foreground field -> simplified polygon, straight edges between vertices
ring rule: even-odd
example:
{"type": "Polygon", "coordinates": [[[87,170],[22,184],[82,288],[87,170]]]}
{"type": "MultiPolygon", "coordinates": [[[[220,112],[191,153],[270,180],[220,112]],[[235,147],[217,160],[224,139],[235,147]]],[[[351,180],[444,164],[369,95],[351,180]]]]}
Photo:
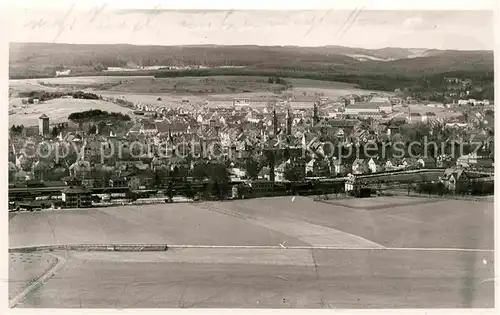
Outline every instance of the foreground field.
{"type": "Polygon", "coordinates": [[[40,289],[29,295],[21,307],[68,308],[408,308],[488,308],[494,306],[493,282],[483,280],[493,278],[493,263],[482,264],[483,259],[491,263],[494,254],[422,252],[315,250],[248,250],[244,249],[212,250],[191,249],[160,253],[70,253],[67,265],[40,289]]]}
{"type": "Polygon", "coordinates": [[[119,308],[184,307],[305,308],[488,308],[493,307],[493,202],[443,201],[423,198],[391,197],[345,201],[341,204],[327,204],[303,197],[279,197],[227,202],[210,202],[191,204],[172,204],[95,209],[22,213],[9,217],[9,247],[57,244],[168,244],[167,252],[59,252],[67,258],[66,265],[49,281],[27,297],[21,307],[119,308]]]}
{"type": "Polygon", "coordinates": [[[56,263],[56,259],[52,256],[44,253],[9,253],[9,299],[13,298],[37,279],[41,276],[56,263]]]}
{"type": "Polygon", "coordinates": [[[20,213],[9,222],[10,247],[58,244],[175,244],[210,245],[277,245],[286,240],[289,245],[308,245],[293,236],[287,235],[257,226],[236,218],[211,212],[188,204],[161,204],[163,205],[130,206],[85,210],[71,210],[36,213],[20,213]]]}
{"type": "Polygon", "coordinates": [[[493,239],[494,227],[493,213],[494,205],[490,202],[481,202],[403,197],[388,197],[365,199],[352,199],[344,202],[344,206],[315,202],[308,198],[298,198],[284,197],[282,198],[264,198],[240,201],[233,203],[218,203],[217,207],[235,213],[243,213],[250,216],[258,216],[262,218],[275,218],[279,220],[287,219],[337,230],[364,238],[387,247],[475,248],[480,249],[494,249],[493,239]],[[358,207],[353,209],[353,204],[358,207]]]}
{"type": "Polygon", "coordinates": [[[386,197],[362,200],[354,199],[335,205],[319,202],[303,197],[276,197],[223,202],[210,202],[195,204],[165,204],[142,206],[127,206],[97,209],[52,211],[37,213],[21,213],[12,218],[9,223],[10,246],[14,247],[53,244],[109,244],[136,243],[210,245],[246,245],[275,246],[285,242],[289,245],[380,247],[412,247],[493,249],[493,202],[482,202],[403,197],[386,197]]]}

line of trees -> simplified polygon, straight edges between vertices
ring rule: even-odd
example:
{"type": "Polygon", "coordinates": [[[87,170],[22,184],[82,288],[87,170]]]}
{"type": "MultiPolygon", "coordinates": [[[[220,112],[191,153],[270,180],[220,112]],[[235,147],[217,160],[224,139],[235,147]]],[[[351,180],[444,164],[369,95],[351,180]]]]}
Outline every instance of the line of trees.
{"type": "Polygon", "coordinates": [[[68,119],[74,122],[80,122],[102,120],[111,120],[130,121],[130,116],[120,113],[103,111],[98,109],[71,113],[68,117],[68,119]]]}
{"type": "Polygon", "coordinates": [[[101,97],[93,93],[88,93],[80,91],[78,91],[71,94],[75,99],[86,99],[97,100],[101,97]]]}
{"type": "Polygon", "coordinates": [[[437,195],[441,196],[448,195],[467,195],[469,194],[475,196],[494,195],[494,181],[469,181],[467,182],[460,182],[456,184],[456,188],[453,190],[449,189],[444,183],[440,182],[434,183],[430,182],[424,183],[420,183],[416,186],[415,191],[420,194],[437,195]]]}
{"type": "Polygon", "coordinates": [[[24,125],[12,125],[11,129],[10,127],[10,132],[13,134],[21,134],[24,129],[24,125]]]}
{"type": "Polygon", "coordinates": [[[283,79],[279,77],[269,77],[268,79],[268,83],[271,84],[281,84],[286,85],[286,81],[283,79]]]}
{"type": "Polygon", "coordinates": [[[99,95],[92,93],[87,93],[82,91],[70,92],[58,92],[36,91],[29,92],[19,92],[19,97],[24,98],[28,97],[28,103],[33,105],[35,98],[42,102],[53,99],[61,98],[65,96],[71,96],[76,99],[89,99],[94,100],[103,99],[99,95]]]}

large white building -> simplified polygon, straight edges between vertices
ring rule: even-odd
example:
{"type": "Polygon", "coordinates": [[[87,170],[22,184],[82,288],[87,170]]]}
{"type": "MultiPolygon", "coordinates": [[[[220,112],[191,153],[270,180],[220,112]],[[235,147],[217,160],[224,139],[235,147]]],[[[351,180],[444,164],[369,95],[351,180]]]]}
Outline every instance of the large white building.
{"type": "Polygon", "coordinates": [[[234,99],[233,100],[233,106],[249,106],[250,104],[250,99],[244,98],[236,98],[234,99]]]}
{"type": "Polygon", "coordinates": [[[361,113],[379,113],[380,111],[380,107],[379,103],[365,102],[360,102],[358,103],[352,104],[346,107],[345,108],[345,114],[348,115],[357,115],[361,113]]]}
{"type": "Polygon", "coordinates": [[[392,113],[393,106],[389,98],[387,97],[374,97],[368,102],[377,104],[379,105],[379,109],[381,112],[388,113],[392,113]]]}
{"type": "Polygon", "coordinates": [[[69,76],[71,73],[71,69],[66,69],[68,70],[56,71],[56,75],[57,77],[62,76],[69,76]]]}

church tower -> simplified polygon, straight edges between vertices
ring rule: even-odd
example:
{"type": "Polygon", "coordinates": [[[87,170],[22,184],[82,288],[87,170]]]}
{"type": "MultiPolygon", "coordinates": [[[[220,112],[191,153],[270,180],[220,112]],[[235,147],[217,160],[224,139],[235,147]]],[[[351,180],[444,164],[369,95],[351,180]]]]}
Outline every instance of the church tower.
{"type": "Polygon", "coordinates": [[[292,116],[290,112],[290,111],[289,107],[287,110],[286,119],[286,133],[287,135],[291,135],[292,133],[292,116]]]}
{"type": "Polygon", "coordinates": [[[276,108],[274,108],[273,111],[273,128],[274,136],[277,136],[278,132],[278,120],[276,112],[276,108]]]}
{"type": "Polygon", "coordinates": [[[317,102],[314,103],[313,112],[313,120],[315,126],[319,121],[318,110],[318,106],[317,102]]]}

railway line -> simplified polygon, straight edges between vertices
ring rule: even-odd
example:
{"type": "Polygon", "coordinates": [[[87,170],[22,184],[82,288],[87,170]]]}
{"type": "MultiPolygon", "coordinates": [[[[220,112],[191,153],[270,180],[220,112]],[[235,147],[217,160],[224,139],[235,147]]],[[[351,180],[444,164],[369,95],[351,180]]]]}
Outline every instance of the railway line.
{"type": "MultiPolygon", "coordinates": [[[[445,171],[444,167],[435,169],[418,169],[412,170],[390,171],[371,174],[351,175],[351,176],[331,178],[306,178],[306,180],[298,182],[272,182],[264,180],[252,181],[231,181],[230,187],[236,186],[241,188],[239,194],[248,197],[277,196],[280,195],[310,195],[337,192],[340,193],[345,191],[345,184],[350,182],[358,187],[369,188],[379,190],[388,189],[396,187],[404,188],[421,183],[430,183],[439,181],[445,171]]],[[[9,200],[18,200],[34,198],[38,196],[49,196],[60,195],[67,186],[57,185],[53,186],[19,187],[9,187],[9,200]]],[[[125,186],[121,187],[96,187],[91,189],[93,194],[102,194],[125,193],[130,189],[125,186]]],[[[173,186],[175,194],[182,195],[186,190],[197,191],[204,189],[204,186],[192,183],[189,188],[185,185],[177,184],[173,186]]],[[[464,171],[469,175],[475,178],[479,178],[492,181],[494,175],[490,172],[472,170],[474,171],[464,171]]],[[[230,195],[230,189],[226,195],[230,195]]]]}

